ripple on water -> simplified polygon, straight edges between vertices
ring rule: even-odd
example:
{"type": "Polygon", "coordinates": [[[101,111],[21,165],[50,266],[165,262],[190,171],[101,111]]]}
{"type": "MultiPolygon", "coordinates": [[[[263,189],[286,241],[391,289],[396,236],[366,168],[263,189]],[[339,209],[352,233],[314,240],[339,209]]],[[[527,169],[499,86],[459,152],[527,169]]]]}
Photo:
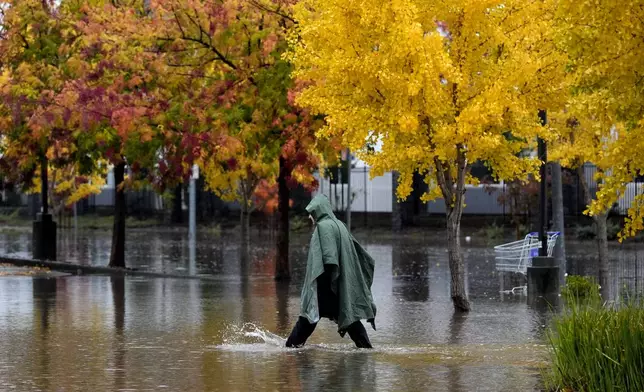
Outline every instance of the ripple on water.
{"type": "Polygon", "coordinates": [[[439,363],[446,365],[469,364],[502,365],[532,367],[543,367],[546,363],[547,346],[543,344],[499,344],[411,345],[404,346],[391,344],[379,345],[372,349],[360,349],[350,344],[308,344],[302,347],[294,349],[285,347],[286,339],[262,328],[252,323],[246,323],[240,327],[231,324],[227,329],[226,336],[222,344],[207,346],[206,350],[212,350],[236,353],[270,354],[308,352],[357,354],[372,355],[385,362],[405,362],[418,360],[428,364],[439,363]]]}

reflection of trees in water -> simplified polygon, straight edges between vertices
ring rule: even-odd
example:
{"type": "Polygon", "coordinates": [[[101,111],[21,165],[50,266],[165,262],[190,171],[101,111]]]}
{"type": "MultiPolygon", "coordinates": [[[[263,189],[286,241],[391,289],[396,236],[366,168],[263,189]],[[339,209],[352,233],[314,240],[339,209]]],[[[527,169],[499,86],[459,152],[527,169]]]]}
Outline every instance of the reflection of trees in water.
{"type": "Polygon", "coordinates": [[[289,286],[288,282],[283,282],[275,281],[275,294],[277,317],[277,331],[283,331],[288,333],[290,327],[289,322],[288,302],[289,298],[289,286]]]}
{"type": "MultiPolygon", "coordinates": [[[[231,297],[230,291],[237,289],[237,283],[201,282],[199,286],[200,304],[202,317],[201,326],[201,340],[204,345],[221,344],[223,339],[227,339],[230,325],[240,318],[238,307],[223,303],[222,298],[231,297]]],[[[198,374],[203,387],[202,391],[214,391],[222,389],[222,380],[230,380],[231,376],[226,361],[221,357],[227,353],[218,350],[204,349],[201,354],[200,363],[198,374]]],[[[244,389],[238,386],[238,390],[244,389]]]]}
{"type": "Polygon", "coordinates": [[[250,255],[250,246],[248,241],[242,240],[239,250],[240,274],[241,283],[240,288],[240,296],[242,303],[242,318],[244,322],[253,321],[253,317],[251,305],[251,297],[250,289],[251,285],[249,273],[250,255]]]}
{"type": "Polygon", "coordinates": [[[411,302],[426,302],[429,298],[429,281],[428,277],[429,265],[425,248],[412,247],[395,241],[392,245],[392,278],[394,281],[392,285],[392,291],[395,297],[400,297],[406,301],[411,302]]]}
{"type": "Polygon", "coordinates": [[[315,350],[305,350],[297,354],[285,356],[288,362],[288,357],[294,358],[292,367],[297,368],[300,388],[304,391],[320,391],[332,388],[336,391],[365,391],[378,390],[377,383],[376,362],[372,353],[367,351],[345,352],[327,352],[315,350]]]}
{"type": "Polygon", "coordinates": [[[53,278],[33,278],[32,283],[34,318],[38,322],[34,327],[35,337],[34,342],[37,348],[37,360],[35,365],[34,374],[29,378],[36,379],[37,387],[43,390],[50,390],[50,380],[52,376],[51,361],[50,338],[50,320],[55,318],[57,287],[57,279],[53,278]]]}
{"type": "MultiPolygon", "coordinates": [[[[467,319],[467,314],[456,312],[454,311],[450,320],[449,327],[449,331],[448,344],[452,346],[457,346],[461,343],[462,331],[467,319]]],[[[447,365],[448,371],[448,383],[450,392],[455,392],[466,391],[469,389],[463,387],[462,376],[462,366],[459,364],[447,365]]],[[[455,347],[451,348],[455,350],[455,347]]]]}
{"type": "Polygon", "coordinates": [[[550,325],[553,318],[560,310],[561,302],[561,297],[555,293],[553,294],[549,294],[545,296],[533,297],[528,296],[528,306],[532,313],[534,320],[532,323],[532,331],[537,339],[544,341],[547,341],[546,328],[550,325]]]}
{"type": "Polygon", "coordinates": [[[124,332],[125,328],[125,279],[122,277],[113,277],[110,277],[112,295],[114,326],[114,345],[112,349],[114,374],[114,390],[120,390],[126,388],[127,373],[126,358],[126,337],[124,332]]]}

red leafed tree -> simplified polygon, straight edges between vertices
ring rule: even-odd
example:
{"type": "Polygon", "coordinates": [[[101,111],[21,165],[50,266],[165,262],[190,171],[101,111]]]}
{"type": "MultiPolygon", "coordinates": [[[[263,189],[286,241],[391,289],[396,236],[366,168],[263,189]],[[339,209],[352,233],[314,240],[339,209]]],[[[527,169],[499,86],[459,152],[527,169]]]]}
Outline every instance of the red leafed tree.
{"type": "Polygon", "coordinates": [[[287,47],[286,35],[295,22],[290,13],[293,1],[277,0],[225,0],[217,1],[195,0],[183,1],[173,0],[152,3],[152,12],[158,51],[172,72],[201,78],[201,85],[194,90],[199,99],[190,100],[191,105],[203,107],[199,120],[208,136],[201,155],[204,176],[209,187],[228,199],[238,200],[242,207],[241,221],[242,238],[246,238],[249,222],[248,218],[261,194],[272,195],[267,190],[277,181],[279,221],[277,279],[289,279],[288,250],[289,191],[299,183],[312,190],[317,186],[312,174],[319,163],[319,153],[326,144],[315,138],[315,131],[319,125],[319,120],[306,111],[294,106],[292,98],[295,86],[291,78],[291,65],[281,57],[287,47]]]}
{"type": "Polygon", "coordinates": [[[192,107],[190,103],[194,95],[187,95],[186,91],[194,91],[195,77],[169,73],[167,64],[156,48],[155,27],[149,9],[140,4],[120,7],[112,4],[91,7],[83,6],[81,16],[75,26],[78,39],[71,43],[78,48],[77,53],[68,62],[75,78],[66,85],[57,100],[63,116],[68,108],[75,108],[67,122],[93,144],[94,148],[113,165],[115,184],[115,213],[112,246],[109,265],[113,267],[125,267],[125,224],[126,210],[125,189],[148,183],[160,190],[187,179],[192,165],[200,157],[204,136],[198,133],[201,113],[198,106],[192,107]]]}

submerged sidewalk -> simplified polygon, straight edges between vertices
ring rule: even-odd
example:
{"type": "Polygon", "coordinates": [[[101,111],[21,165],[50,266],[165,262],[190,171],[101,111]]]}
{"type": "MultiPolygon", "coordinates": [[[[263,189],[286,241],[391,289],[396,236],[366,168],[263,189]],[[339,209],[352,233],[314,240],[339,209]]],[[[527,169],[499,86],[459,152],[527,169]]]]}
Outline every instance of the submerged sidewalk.
{"type": "Polygon", "coordinates": [[[49,277],[56,277],[69,275],[70,274],[58,271],[53,271],[48,268],[44,268],[39,266],[17,266],[13,264],[7,263],[0,263],[0,277],[13,276],[26,276],[38,278],[49,277]]]}
{"type": "Polygon", "coordinates": [[[225,277],[213,275],[199,274],[192,275],[155,272],[131,268],[118,268],[99,266],[91,266],[66,262],[37,260],[33,259],[12,257],[4,255],[0,255],[0,276],[37,274],[50,274],[45,276],[82,275],[86,274],[120,276],[141,276],[163,278],[215,281],[230,280],[225,277]]]}

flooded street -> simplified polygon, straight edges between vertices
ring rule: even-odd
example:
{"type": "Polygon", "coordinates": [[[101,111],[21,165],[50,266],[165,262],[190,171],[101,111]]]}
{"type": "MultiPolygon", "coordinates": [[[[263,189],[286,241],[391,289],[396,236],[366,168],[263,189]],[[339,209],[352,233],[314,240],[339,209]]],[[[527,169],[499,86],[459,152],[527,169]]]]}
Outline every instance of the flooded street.
{"type": "MultiPolygon", "coordinates": [[[[35,391],[130,391],[158,390],[181,391],[298,391],[321,390],[358,391],[414,391],[425,390],[464,391],[532,391],[541,389],[541,372],[547,358],[545,328],[552,314],[549,310],[527,305],[525,296],[500,294],[502,280],[494,270],[494,255],[490,246],[468,245],[464,249],[468,278],[468,290],[474,310],[466,315],[454,315],[449,293],[449,271],[442,236],[414,238],[381,238],[357,235],[376,261],[373,295],[378,308],[377,331],[367,328],[375,350],[356,350],[348,337],[340,338],[333,323],[323,319],[304,349],[283,349],[283,344],[298,316],[300,287],[306,260],[308,234],[297,235],[291,247],[292,283],[275,283],[271,276],[274,269],[271,238],[253,238],[246,257],[237,240],[200,233],[194,264],[189,259],[187,235],[180,231],[131,230],[127,238],[126,259],[129,266],[157,271],[216,275],[217,281],[133,277],[75,276],[42,279],[25,276],[0,277],[0,386],[0,390],[35,391]]],[[[98,231],[60,236],[59,260],[98,265],[107,265],[111,233],[98,231]]],[[[613,281],[641,285],[639,247],[622,251],[615,262],[628,276],[614,276],[613,281]]],[[[17,256],[29,256],[30,234],[1,234],[0,249],[17,256]]],[[[590,242],[569,246],[571,268],[593,269],[591,261],[579,266],[579,260],[589,259],[590,242]]]]}

